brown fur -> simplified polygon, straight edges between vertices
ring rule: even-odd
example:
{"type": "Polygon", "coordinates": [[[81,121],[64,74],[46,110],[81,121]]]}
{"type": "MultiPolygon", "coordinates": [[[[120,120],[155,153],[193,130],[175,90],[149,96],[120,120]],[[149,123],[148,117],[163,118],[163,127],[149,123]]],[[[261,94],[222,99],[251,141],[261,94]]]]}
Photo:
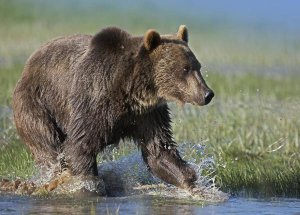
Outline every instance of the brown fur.
{"type": "Polygon", "coordinates": [[[94,36],[80,35],[59,38],[49,42],[43,46],[30,57],[25,66],[21,79],[18,83],[14,93],[13,104],[15,122],[19,135],[32,152],[37,163],[47,169],[59,161],[61,165],[59,171],[68,167],[74,175],[98,175],[96,157],[107,145],[118,143],[121,138],[133,139],[141,149],[143,157],[151,172],[165,181],[183,188],[191,188],[196,178],[195,172],[178,154],[171,130],[169,110],[166,101],[177,101],[181,103],[191,103],[199,105],[207,104],[211,100],[213,93],[207,86],[200,73],[200,65],[187,44],[187,31],[185,27],[181,27],[176,35],[160,36],[155,30],[150,30],[142,37],[135,37],[118,28],[111,27],[102,30],[94,36]],[[210,92],[210,96],[207,100],[206,93],[210,92]]]}
{"type": "Polygon", "coordinates": [[[154,30],[153,29],[149,29],[144,36],[144,47],[149,51],[150,51],[156,48],[161,42],[161,38],[159,34],[154,30]]]}
{"type": "Polygon", "coordinates": [[[188,42],[188,31],[185,25],[181,25],[180,27],[179,25],[179,29],[177,33],[177,37],[182,40],[186,42],[188,42]]]}

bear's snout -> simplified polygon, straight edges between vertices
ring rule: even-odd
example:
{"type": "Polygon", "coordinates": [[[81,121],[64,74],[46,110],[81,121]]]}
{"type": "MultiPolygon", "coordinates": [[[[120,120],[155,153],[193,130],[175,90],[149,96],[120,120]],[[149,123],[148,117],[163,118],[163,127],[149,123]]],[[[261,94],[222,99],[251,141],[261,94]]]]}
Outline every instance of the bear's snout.
{"type": "Polygon", "coordinates": [[[209,104],[214,96],[214,92],[208,87],[200,72],[194,71],[187,79],[188,87],[187,94],[189,94],[190,98],[189,100],[188,98],[188,102],[192,104],[201,106],[209,104]]]}
{"type": "Polygon", "coordinates": [[[204,88],[200,88],[194,95],[192,98],[192,99],[191,103],[195,105],[203,106],[209,104],[214,96],[214,92],[210,89],[208,88],[202,89],[204,88]]]}

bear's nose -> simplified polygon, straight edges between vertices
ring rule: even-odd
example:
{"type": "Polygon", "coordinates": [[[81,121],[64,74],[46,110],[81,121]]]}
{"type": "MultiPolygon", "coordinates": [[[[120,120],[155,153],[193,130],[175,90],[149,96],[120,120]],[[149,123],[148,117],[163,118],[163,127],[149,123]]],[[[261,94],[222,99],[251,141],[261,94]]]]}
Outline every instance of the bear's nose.
{"type": "Polygon", "coordinates": [[[214,92],[212,90],[208,90],[207,92],[206,90],[205,97],[205,104],[209,104],[212,99],[214,96],[214,92]]]}

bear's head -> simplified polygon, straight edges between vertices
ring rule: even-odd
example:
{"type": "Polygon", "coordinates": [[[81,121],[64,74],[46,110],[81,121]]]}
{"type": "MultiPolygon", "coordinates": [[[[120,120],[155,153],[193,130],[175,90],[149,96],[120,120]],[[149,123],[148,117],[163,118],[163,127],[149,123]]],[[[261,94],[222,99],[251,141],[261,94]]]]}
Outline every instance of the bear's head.
{"type": "Polygon", "coordinates": [[[175,101],[182,104],[189,103],[196,105],[205,105],[209,103],[214,96],[213,92],[207,85],[200,72],[201,65],[188,45],[188,32],[185,26],[181,25],[176,35],[161,35],[156,31],[151,29],[146,32],[143,38],[143,45],[145,50],[148,54],[154,72],[154,80],[158,97],[162,98],[168,101],[175,101]]]}

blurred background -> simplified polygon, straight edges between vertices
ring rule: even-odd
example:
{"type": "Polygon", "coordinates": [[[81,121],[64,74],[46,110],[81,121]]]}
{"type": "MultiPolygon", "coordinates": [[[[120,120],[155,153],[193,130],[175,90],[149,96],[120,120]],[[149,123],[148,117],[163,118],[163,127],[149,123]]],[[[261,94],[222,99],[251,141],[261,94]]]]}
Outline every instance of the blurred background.
{"type": "Polygon", "coordinates": [[[13,175],[24,177],[30,175],[32,163],[31,157],[21,144],[15,131],[11,116],[11,100],[14,87],[21,74],[25,62],[32,52],[48,40],[60,36],[79,33],[84,34],[94,34],[105,26],[118,26],[135,35],[142,35],[150,28],[156,29],[162,34],[176,33],[179,25],[184,24],[188,27],[190,40],[189,44],[203,66],[202,71],[204,77],[216,94],[213,102],[209,107],[199,108],[188,105],[182,110],[171,104],[174,120],[173,124],[176,142],[202,142],[209,146],[208,152],[217,159],[217,183],[226,190],[239,190],[246,188],[257,190],[262,189],[275,193],[300,193],[300,156],[299,143],[300,115],[299,111],[300,97],[300,2],[291,0],[241,1],[237,0],[217,1],[191,0],[187,1],[155,0],[150,1],[120,0],[111,1],[89,0],[0,0],[0,151],[0,176],[13,175]],[[17,161],[15,153],[19,155],[17,161]]]}
{"type": "Polygon", "coordinates": [[[150,1],[143,0],[139,1],[132,0],[124,1],[120,0],[112,1],[86,0],[54,0],[50,1],[42,0],[1,0],[0,12],[1,38],[0,67],[7,67],[17,64],[23,64],[26,59],[32,51],[44,42],[54,37],[70,34],[80,33],[93,34],[105,26],[118,26],[125,29],[133,34],[143,34],[148,28],[154,28],[163,33],[176,32],[179,25],[183,24],[187,25],[190,32],[190,45],[196,52],[201,62],[209,69],[224,73],[229,72],[288,73],[297,73],[300,59],[299,52],[300,3],[291,0],[283,1],[260,0],[246,1],[230,0],[225,2],[193,0],[187,1],[173,1],[169,0],[163,1],[156,0],[150,1]]]}

